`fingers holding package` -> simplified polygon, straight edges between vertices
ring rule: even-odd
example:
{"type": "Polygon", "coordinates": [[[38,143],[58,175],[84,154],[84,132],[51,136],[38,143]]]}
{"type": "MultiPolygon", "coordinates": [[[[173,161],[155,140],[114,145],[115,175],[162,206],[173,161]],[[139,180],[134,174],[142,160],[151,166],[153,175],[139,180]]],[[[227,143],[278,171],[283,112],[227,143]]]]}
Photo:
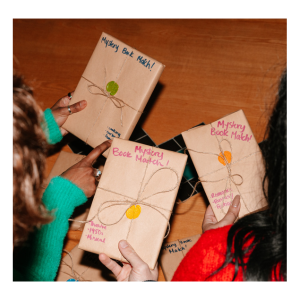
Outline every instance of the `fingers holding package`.
{"type": "Polygon", "coordinates": [[[211,205],[209,205],[205,213],[205,214],[202,226],[203,233],[208,230],[213,229],[214,229],[228,225],[231,225],[235,222],[238,217],[241,206],[240,201],[240,196],[236,195],[233,200],[226,214],[223,219],[218,222],[212,209],[211,205]]]}
{"type": "Polygon", "coordinates": [[[97,169],[93,168],[93,164],[99,156],[111,146],[111,140],[106,141],[91,151],[86,157],[76,164],[63,173],[61,176],[69,180],[83,190],[87,198],[88,198],[94,195],[96,190],[97,184],[101,176],[101,172],[97,169]]]}
{"type": "Polygon", "coordinates": [[[80,112],[82,110],[87,106],[87,101],[85,100],[80,101],[71,105],[69,105],[69,104],[74,92],[72,92],[58,100],[51,108],[52,113],[56,122],[60,128],[61,132],[63,136],[67,134],[68,133],[65,129],[61,127],[66,121],[69,116],[70,115],[74,113],[80,112]]]}
{"type": "Polygon", "coordinates": [[[99,255],[99,260],[110,270],[111,270],[116,277],[118,281],[146,281],[148,280],[157,281],[158,277],[158,268],[157,264],[152,271],[147,264],[143,261],[131,246],[126,240],[121,240],[118,246],[121,253],[129,263],[128,265],[124,263],[122,267],[103,253],[99,255]]]}

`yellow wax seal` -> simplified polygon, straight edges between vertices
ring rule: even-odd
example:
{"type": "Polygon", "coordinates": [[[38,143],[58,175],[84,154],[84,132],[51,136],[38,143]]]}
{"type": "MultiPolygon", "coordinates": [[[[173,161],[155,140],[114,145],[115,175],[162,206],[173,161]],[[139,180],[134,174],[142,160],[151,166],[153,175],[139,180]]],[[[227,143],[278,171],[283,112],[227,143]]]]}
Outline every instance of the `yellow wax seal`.
{"type": "MultiPolygon", "coordinates": [[[[225,166],[226,164],[225,160],[222,153],[221,151],[218,157],[218,161],[225,166]]],[[[228,163],[232,162],[231,161],[231,152],[227,151],[224,151],[224,154],[228,163]]]]}
{"type": "Polygon", "coordinates": [[[141,212],[141,207],[138,205],[132,205],[126,212],[126,217],[129,219],[134,219],[138,218],[141,212]]]}

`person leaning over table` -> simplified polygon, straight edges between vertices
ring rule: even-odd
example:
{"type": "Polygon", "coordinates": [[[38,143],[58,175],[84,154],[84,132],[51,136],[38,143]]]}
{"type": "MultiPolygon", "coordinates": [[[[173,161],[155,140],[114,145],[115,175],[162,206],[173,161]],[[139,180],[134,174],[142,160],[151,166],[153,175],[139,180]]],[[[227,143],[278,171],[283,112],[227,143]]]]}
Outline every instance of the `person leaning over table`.
{"type": "Polygon", "coordinates": [[[14,250],[13,281],[51,281],[55,279],[62,255],[63,242],[68,230],[69,225],[68,220],[76,207],[86,202],[96,191],[96,181],[100,176],[100,171],[94,169],[92,165],[99,155],[111,146],[111,141],[106,141],[97,147],[84,159],[66,171],[60,176],[53,178],[44,192],[41,199],[40,189],[43,182],[48,144],[54,144],[60,141],[68,132],[61,127],[67,119],[70,113],[76,113],[85,108],[87,104],[85,100],[70,106],[68,105],[72,94],[62,98],[50,109],[46,109],[44,114],[36,103],[33,97],[32,89],[25,84],[22,77],[14,74],[13,79],[13,246],[14,250]]]}
{"type": "MultiPolygon", "coordinates": [[[[267,127],[266,134],[267,138],[262,151],[266,169],[265,177],[262,183],[269,209],[248,215],[236,221],[240,208],[240,196],[235,197],[226,215],[221,221],[217,222],[211,206],[207,208],[202,225],[203,233],[197,242],[186,255],[175,272],[172,281],[287,281],[287,217],[286,213],[287,205],[287,182],[286,165],[287,159],[286,155],[287,149],[287,115],[287,72],[285,69],[281,78],[274,108],[267,127]],[[269,186],[265,189],[265,181],[269,186]]],[[[145,280],[156,281],[158,277],[157,266],[153,271],[140,259],[138,255],[126,241],[120,241],[119,246],[120,251],[133,267],[124,264],[123,268],[104,254],[99,255],[99,260],[116,275],[118,281],[137,280],[145,280]]]]}

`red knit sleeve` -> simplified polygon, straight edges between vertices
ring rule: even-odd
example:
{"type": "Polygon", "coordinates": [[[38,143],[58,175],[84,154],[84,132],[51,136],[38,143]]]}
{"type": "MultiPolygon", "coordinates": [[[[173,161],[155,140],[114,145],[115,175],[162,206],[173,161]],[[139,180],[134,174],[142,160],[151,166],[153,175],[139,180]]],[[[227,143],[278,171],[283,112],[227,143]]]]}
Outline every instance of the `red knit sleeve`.
{"type": "MultiPolygon", "coordinates": [[[[175,272],[172,281],[203,281],[207,280],[220,281],[230,281],[233,279],[234,271],[234,266],[230,265],[223,269],[215,275],[211,277],[208,277],[224,263],[227,245],[227,238],[228,232],[231,227],[231,225],[215,229],[209,230],[204,233],[197,242],[186,255],[175,272]]],[[[240,269],[236,280],[242,280],[242,273],[240,269]]]]}

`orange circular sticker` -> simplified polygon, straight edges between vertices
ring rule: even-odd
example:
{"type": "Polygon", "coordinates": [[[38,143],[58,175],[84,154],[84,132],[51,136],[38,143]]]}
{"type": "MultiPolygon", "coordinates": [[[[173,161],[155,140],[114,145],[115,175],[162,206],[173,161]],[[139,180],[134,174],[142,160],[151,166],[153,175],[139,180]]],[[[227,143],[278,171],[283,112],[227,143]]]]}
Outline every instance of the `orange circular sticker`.
{"type": "Polygon", "coordinates": [[[127,209],[126,213],[126,217],[129,219],[134,219],[138,218],[141,212],[141,207],[138,205],[133,205],[128,209],[127,209]]]}
{"type": "MultiPolygon", "coordinates": [[[[224,154],[226,159],[228,163],[231,163],[231,152],[227,151],[224,151],[224,154]]],[[[218,161],[225,166],[226,164],[225,160],[222,153],[221,151],[218,157],[218,161]]]]}

